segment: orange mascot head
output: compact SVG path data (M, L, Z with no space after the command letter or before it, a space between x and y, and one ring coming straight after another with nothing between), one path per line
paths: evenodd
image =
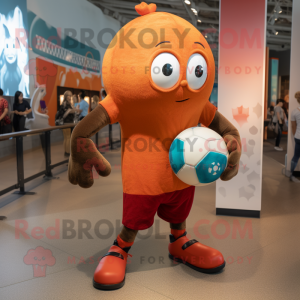
M136 6L136 11L141 15L124 26L117 34L111 42L104 56L102 73L104 85L108 94L123 112L144 114L160 111L171 112L194 109L201 111L208 100L213 86L215 75L215 65L213 55L207 42L200 32L189 22L175 15L164 12L155 12L156 8L155 4L148 5L144 2Z

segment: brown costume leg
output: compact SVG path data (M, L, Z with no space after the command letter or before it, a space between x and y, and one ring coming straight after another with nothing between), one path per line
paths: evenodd
M173 229L178 230L182 230L186 228L186 221L185 221L181 223L170 223L170 228Z
M136 236L138 232L138 230L133 230L128 228L124 226L123 227L120 234L119 235L122 240L129 243L134 242Z

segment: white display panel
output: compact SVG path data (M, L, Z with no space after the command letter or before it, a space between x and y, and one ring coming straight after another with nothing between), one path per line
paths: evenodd
M16 91L21 91L25 97L29 97L29 76L25 74L25 67L28 62L28 40L26 32L27 30L27 9L26 0L12 0L8 1L1 1L0 10L0 88L2 88L6 96L13 96Z
M222 209L250 210L259 212L261 209L263 133L263 119L265 72L266 23L266 0L243 1L229 0L220 0L219 70L218 81L218 109L239 131L242 142L242 153L238 175L229 181L217 180L216 207Z

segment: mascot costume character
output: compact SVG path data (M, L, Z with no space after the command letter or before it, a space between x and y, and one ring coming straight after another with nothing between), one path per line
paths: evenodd
M238 173L238 166L241 153L241 143L238 131L209 101L215 78L215 64L211 50L206 40L196 28L187 21L170 13L156 12L156 5L143 3L135 7L140 16L125 25L112 40L103 58L103 80L107 95L104 100L77 125L72 133L68 175L70 183L85 188L91 187L94 181L90 173L94 166L100 176L108 176L112 170L110 164L100 153L90 137L106 125L119 122L121 127L122 150L123 215L122 222L124 226L106 255L102 257L94 274L93 283L95 288L107 290L117 289L124 285L128 252L133 244L138 231L152 227L155 214L170 224L169 257L183 263L199 272L214 273L224 268L225 262L222 254L217 250L202 244L195 240L189 240L186 231L186 221L193 202L195 187L185 184L173 173L169 160L169 149L174 138L185 129L196 126L200 123L221 135L226 143L229 154L227 167L221 176L221 180L229 180ZM90 169L86 167L88 161Z

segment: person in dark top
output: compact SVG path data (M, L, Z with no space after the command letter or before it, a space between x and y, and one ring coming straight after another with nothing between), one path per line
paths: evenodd
M59 119L63 119L63 123L65 124L70 123L74 123L75 112L80 111L76 108L73 108L71 102L72 98L72 94L71 91L66 91L64 94L64 99L59 109L57 117ZM70 146L71 128L65 128L67 129L62 129L64 137L64 144L65 156L69 156L70 154Z
M26 115L30 113L32 110L28 102L23 100L23 93L19 91L18 90L15 94L14 102L13 107L14 116L13 121L13 125L15 132L27 130L29 130L25 128Z
M10 133L11 131L11 121L9 117L9 106L7 100L6 100L2 97L3 95L3 91L0 87L0 134Z

